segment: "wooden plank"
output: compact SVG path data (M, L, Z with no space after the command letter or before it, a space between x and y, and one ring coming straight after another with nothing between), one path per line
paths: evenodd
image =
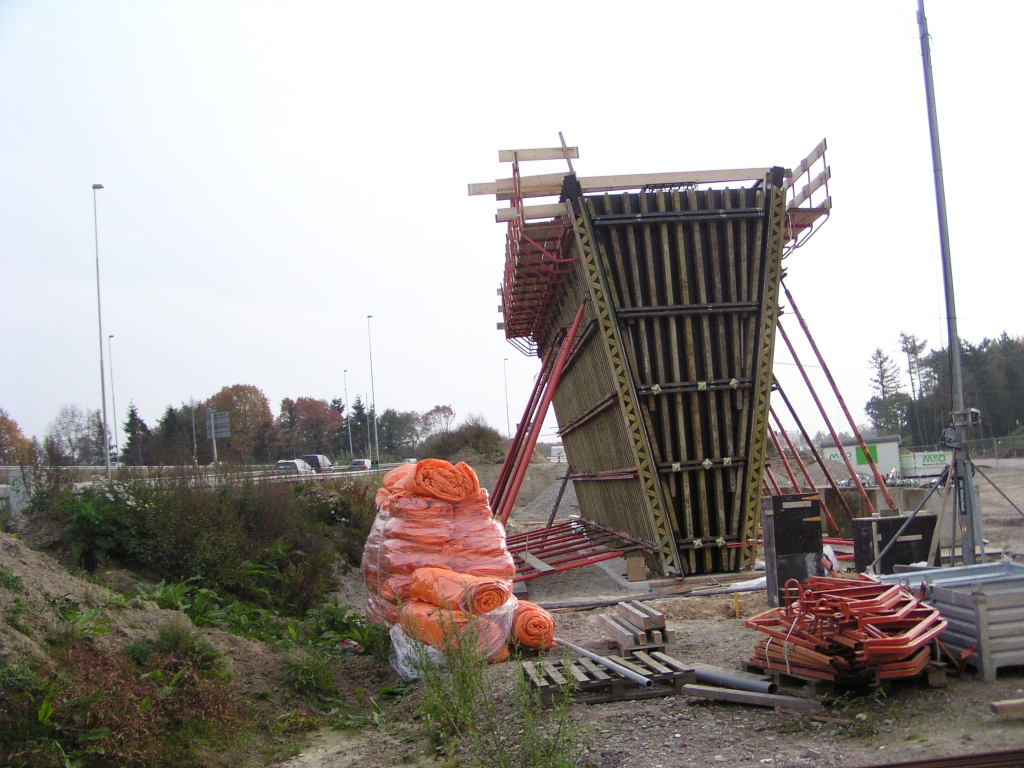
M652 607L646 605L638 601L634 600L629 603L634 608L647 614L652 620L652 627L659 628L665 627L665 614Z
M533 220L551 218L566 215L566 207L562 203L552 204L527 206L523 206L522 212L524 220ZM518 212L515 208L499 208L495 217L495 221L499 223L511 221L515 220Z
M654 652L649 654L655 659L667 666L680 672L692 672L694 668L662 652Z
M534 663L528 661L521 663L521 667L534 686L540 689L545 688L549 686L548 682L539 674Z
M791 201L788 207L793 208L797 208L804 202L831 177L830 167L826 167L818 176L802 188L801 192Z
M999 714L1024 713L1024 698L1019 699L1003 700L990 703L990 710L994 713Z
M738 182L762 180L771 169L766 167L709 171L699 171L617 175L582 177L578 179L584 193L638 189L648 186ZM522 198L552 196L560 194L563 179L568 173L558 173L519 177ZM484 195L496 195L499 199L509 199L513 189L512 178L507 178L485 183L472 183L467 186L469 196Z
M814 162L824 154L827 148L826 140L824 138L801 163L794 169L790 173L784 184L785 189L789 189L799 178L803 174L812 166Z
M544 660L541 665L547 677L553 681L557 686L563 686L567 684L567 680L565 678L554 665Z
M577 661L597 680L602 681L606 681L611 679L611 676L599 667L591 660L586 658L582 658Z
M651 669L660 674L672 675L672 669L662 664L643 651L639 651L634 652L634 656L640 660Z
M682 693L686 696L768 707L778 707L785 709L800 711L817 711L821 705L815 700L777 694L767 694L745 691L741 691L694 684L683 685Z
M652 617L640 608L635 603L619 602L617 608L619 616L639 628L646 630L658 626L652 622Z
M619 656L608 656L608 659L635 672L646 677L651 675L650 670L636 664L631 661Z
M590 678L585 671L581 669L574 662L570 662L567 664L563 664L562 669L563 673L567 670L577 683L585 683L590 682Z
M620 646L628 647L641 643L636 633L630 630L619 620L615 617L607 614L603 614L598 617L599 624L613 639Z
M556 569L552 566L542 560L527 552L520 553L520 554L524 561L536 571L546 574L554 572Z
M571 159L579 159L579 147L554 147L550 148L516 149L512 150L498 150L498 162L531 161Z

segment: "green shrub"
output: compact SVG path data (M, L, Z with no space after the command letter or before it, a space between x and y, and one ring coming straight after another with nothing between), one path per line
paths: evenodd
M373 519L372 487L352 480L294 486L249 478L211 488L185 472L164 477L153 483L136 480L95 486L76 492L66 489L56 496L49 492L37 502L50 504L65 533L67 546L74 561L90 571L113 557L128 567L174 585L194 578L198 586L297 616L318 605L334 587L333 575L339 564L357 566Z
M331 693L333 686L333 673L329 657L318 649L314 648L292 650L288 653L285 660L285 673L287 682L297 693L305 695L326 694Z
M4 568L0 567L0 587L14 593L19 593L23 591L23 586L19 576Z

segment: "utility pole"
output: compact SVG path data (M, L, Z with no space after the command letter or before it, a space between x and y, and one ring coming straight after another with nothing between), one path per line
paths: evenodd
M918 16L931 144L946 306L951 381L952 427L947 429L943 436L943 443L953 449L954 461L953 465L957 502L955 509L962 536L961 548L963 562L966 566L975 564L975 547L980 547L981 562L986 562L981 523L968 452L967 429L976 411L969 412L965 409L961 363L960 341L957 328L947 215L929 39L923 0L918 0Z
M105 376L103 356L103 338L98 249L98 225L96 195L96 191L104 188L102 184L93 184L94 220L95 256L97 295L97 303L99 334L100 367L101 377L102 421L103 436L102 443L108 482L111 478L111 474L106 402L105 393Z
M347 392L347 369L343 369L345 403L345 418L347 426L349 447L350 460L355 458L353 449L351 425L351 410Z

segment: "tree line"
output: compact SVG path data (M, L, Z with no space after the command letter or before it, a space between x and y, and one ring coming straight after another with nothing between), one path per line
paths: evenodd
M865 410L877 434L901 434L906 445L928 445L940 443L943 429L950 425L952 398L949 349L928 350L927 341L903 332L898 339L903 360L899 363L880 348L876 349L869 360L873 395L865 405ZM966 408L976 408L982 412L980 437L1003 437L1019 432L1024 421L1024 339L1004 333L994 340L986 338L976 345L961 340L961 364ZM903 373L909 383L908 393Z
M104 445L109 446L111 460L134 466L208 464L213 461L213 442L206 437L206 411L225 411L229 414L230 437L217 440L217 459L228 463L263 464L307 454L326 454L338 463L353 458L375 458L378 443L381 461L398 461L421 454L425 446L455 430L455 413L450 405L438 405L424 413L387 409L379 414L357 396L349 408L341 399L326 400L308 397L282 399L276 417L265 394L257 386L238 384L223 388L204 401L169 405L153 426L146 423L133 403L128 407L117 441L104 434L101 411L85 411L74 405L63 405L41 440L24 436L16 422L0 409L0 464L20 464L39 461L52 465L104 465ZM480 417L470 416L461 428L483 429L501 439Z

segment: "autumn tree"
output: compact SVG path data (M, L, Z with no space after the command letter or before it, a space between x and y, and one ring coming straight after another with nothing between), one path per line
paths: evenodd
M337 434L344 426L342 415L325 401L308 397L301 397L294 401L289 398L282 400L278 424L279 433L283 446L290 450L293 456L305 454L326 454L333 453L333 444Z
M269 402L263 392L255 386L238 384L222 389L205 402L205 408L229 412L231 437L218 441L218 458L236 463L267 462L274 458L274 421ZM202 433L205 438L205 425Z
M31 445L15 420L11 418L7 412L0 408L0 465L22 465L29 462L31 451Z
M450 432L455 424L455 412L450 405L437 405L422 415L419 427L419 441L425 441L433 435Z

